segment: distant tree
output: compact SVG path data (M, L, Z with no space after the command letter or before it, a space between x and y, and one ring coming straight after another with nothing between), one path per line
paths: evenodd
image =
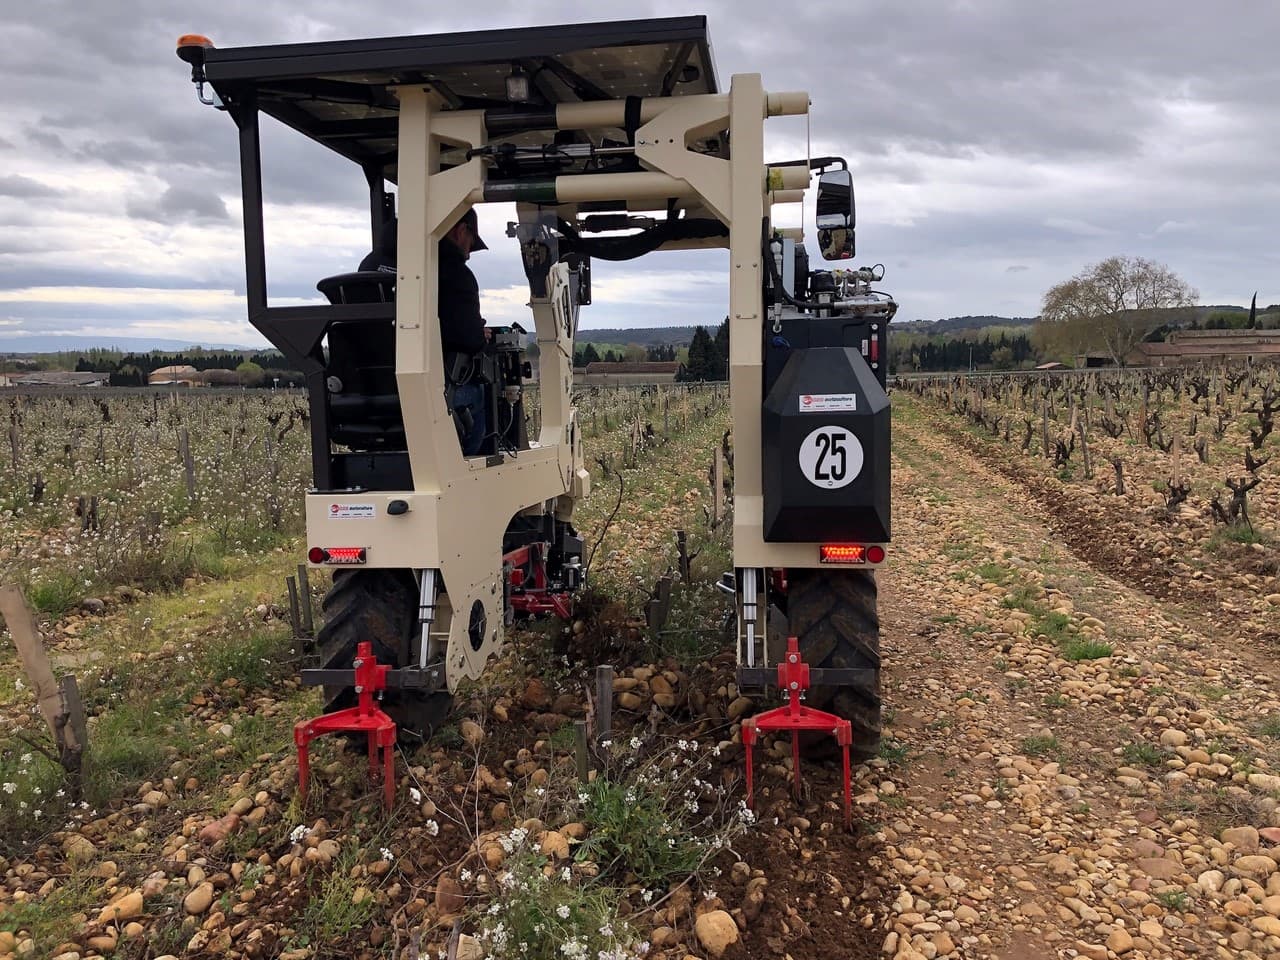
M137 365L123 365L110 374L109 381L110 386L143 386L147 382L145 373Z
M714 356L716 369L716 375L713 379L724 381L729 380L729 319L727 315L717 329L713 339Z
M1015 364L1014 357L1014 352L1011 346L999 346L992 353L991 360L991 364L994 369L1001 370L1008 370L1013 368Z
M256 363L246 360L238 364L235 369L240 378L240 381L243 385L252 387L261 384L265 378L265 373L262 367Z
M1123 364L1126 356L1143 337L1161 323L1160 311L1170 308L1192 306L1198 299L1198 292L1166 266L1143 258L1123 256L1113 256L1052 287L1045 293L1037 331L1043 342L1052 343L1060 355L1068 345L1074 352L1083 352L1078 348L1105 350L1117 364Z
M647 352L645 348L639 344L635 343L628 343L624 352L624 359L629 362L643 362L646 358Z
M603 358L604 362L611 363L619 362L619 358L611 348L606 350L606 352Z
M701 382L716 378L714 366L714 343L704 326L698 325L695 329L689 348L688 356L681 379L688 382Z

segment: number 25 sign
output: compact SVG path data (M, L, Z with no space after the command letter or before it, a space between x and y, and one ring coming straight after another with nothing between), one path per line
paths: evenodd
M809 482L823 489L834 489L842 487L853 481L861 472L864 462L864 453L860 441L847 428L832 426L822 426L809 433L800 446L798 458L801 471Z

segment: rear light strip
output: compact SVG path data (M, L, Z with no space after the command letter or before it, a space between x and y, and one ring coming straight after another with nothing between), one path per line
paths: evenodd
M856 544L821 544L819 557L821 564L838 565L850 565L879 564L883 562L886 554L884 548L877 544L870 545Z
M308 560L313 564L342 565L364 564L367 560L367 549L363 547L325 547L312 546L308 552Z

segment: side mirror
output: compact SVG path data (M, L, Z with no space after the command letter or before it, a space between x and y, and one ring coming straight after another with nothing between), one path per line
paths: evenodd
M854 236L855 228L855 205L852 176L848 169L823 172L819 178L816 213L816 223L819 247L824 261L852 259L855 252Z

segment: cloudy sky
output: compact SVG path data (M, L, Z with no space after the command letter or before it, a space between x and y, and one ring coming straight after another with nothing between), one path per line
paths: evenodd
M1045 288L1111 253L1139 255L1165 262L1200 290L1202 303L1245 303L1256 288L1261 303L1280 302L1280 129L1275 108L1280 69L1272 48L1280 30L1280 4L1262 0L1208 6L1183 0L1094 0L1049 4L1010 0L766 3L759 0L707 0L695 7L656 2L599 0L588 7L592 21L706 13L722 85L736 72L761 72L767 89L810 91L813 153L841 153L852 162L859 201L859 262L882 261L905 320L972 314L1035 315ZM179 4L157 0L41 1L0 4L0 341L33 334L157 337L220 344L262 344L244 318L239 188L234 126L228 117L198 104L185 67L172 53L176 36L196 30L227 46L573 22L585 6L558 0L534 4L481 0L462 5L382 0ZM358 170L285 129L264 130L270 278L273 303L315 300L315 279L352 268L367 247L365 186ZM726 254L658 254L632 264L598 264L583 327L715 322L724 315ZM493 249L473 259L491 321L519 319L525 297L516 251L501 235L509 210L483 208L480 221ZM772 160L803 155L806 131L802 118L769 121L767 147Z

